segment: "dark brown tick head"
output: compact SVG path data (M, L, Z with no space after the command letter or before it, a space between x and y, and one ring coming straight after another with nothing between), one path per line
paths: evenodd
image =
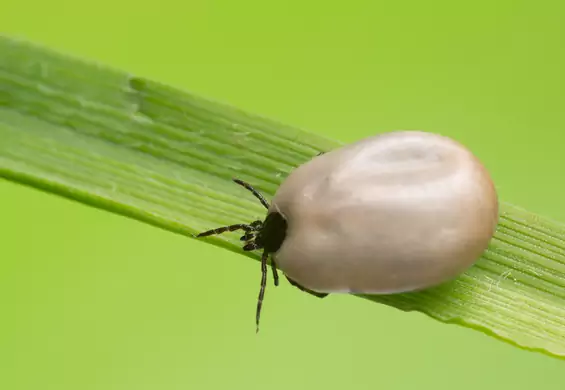
M273 212L268 214L256 236L255 241L257 245L263 248L267 253L274 253L279 250L286 236L288 226L287 222L281 214L277 212Z

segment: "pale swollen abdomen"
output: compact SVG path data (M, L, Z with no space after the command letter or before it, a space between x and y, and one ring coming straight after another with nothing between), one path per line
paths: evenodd
M472 265L486 249L494 233L498 219L498 203L496 191L489 174L478 159L466 148L454 140L435 134L416 131L397 131L367 138L317 157L293 171L276 192L269 211L281 213L288 223L286 238L274 256L280 269L291 278L305 287L318 292L382 294L411 291L432 287L455 277Z

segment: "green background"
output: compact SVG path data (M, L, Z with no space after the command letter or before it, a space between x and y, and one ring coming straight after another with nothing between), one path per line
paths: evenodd
M259 278L258 264L236 254L62 199L3 181L0 185L0 313L0 389L327 389L532 389L564 389L565 362L536 353L526 352L469 329L438 323L418 313L405 313L353 297L333 296L321 302L285 285L268 293L260 334L256 336L253 321ZM378 132L399 129L419 129L451 135L471 147L488 167L496 181L502 199L565 222L563 200L565 157L565 101L564 6L562 1L318 1L202 0L146 2L101 0L94 2L1 0L0 5L0 31L43 43L53 48L157 80L347 142Z

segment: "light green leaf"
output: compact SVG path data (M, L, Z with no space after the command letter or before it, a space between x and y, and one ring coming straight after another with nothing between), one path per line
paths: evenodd
M338 147L339 143L188 94L161 84L77 60L14 39L0 38L0 176L145 222L187 236L209 228L241 221L245 222L264 217L263 207L229 180L234 176L250 182L270 197L291 170L317 154ZM565 227L507 204L502 204L502 214L497 233L481 260L457 280L424 292L367 298L404 310L416 310L447 323L454 323L479 330L521 347L560 357L565 357ZM242 254L237 236L226 235L209 238L208 242ZM246 253L251 258L258 259L258 254Z

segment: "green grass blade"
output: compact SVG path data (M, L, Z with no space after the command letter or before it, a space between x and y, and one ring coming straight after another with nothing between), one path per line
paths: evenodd
M71 58L16 40L0 37L0 176L189 236L196 232L220 225L262 218L265 212L253 197L246 196L230 180L233 175L252 183L268 196L272 196L279 184L293 168L310 159L319 152L335 148L339 143L188 94L167 86ZM367 298L404 310L419 311L446 323L454 323L479 330L521 347L560 357L565 357L565 227L504 203L500 223L491 245L477 265L451 283L424 292ZM242 254L238 237L226 235L207 239L211 243ZM257 254L247 253L249 257L257 259Z

